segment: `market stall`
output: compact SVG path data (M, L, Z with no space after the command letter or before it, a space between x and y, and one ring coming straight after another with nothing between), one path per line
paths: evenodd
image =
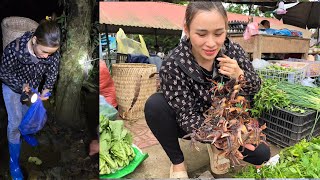
M310 39L306 38L295 37L281 36L272 35L260 34L252 36L249 40L244 40L243 35L241 34L231 34L230 36L231 40L240 44L244 49L247 53L252 53L253 55L253 59L257 58L261 59L261 54L264 53L299 53L303 54L303 58L307 57L309 48Z

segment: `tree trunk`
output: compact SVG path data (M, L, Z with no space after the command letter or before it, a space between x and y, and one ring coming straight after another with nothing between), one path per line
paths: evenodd
M60 124L65 125L69 127L79 128L84 126L84 119L80 117L80 97L81 89L84 79L84 73L82 62L91 56L90 51L90 32L91 28L92 6L92 0L70 0L69 2L70 12L67 19L67 36L66 41L63 47L63 52L60 64L59 80L58 81L56 93L56 121Z

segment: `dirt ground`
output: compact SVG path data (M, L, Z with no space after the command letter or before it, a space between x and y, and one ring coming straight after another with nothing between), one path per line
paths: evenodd
M26 179L98 179L99 169L99 155L89 156L88 153L88 147L91 139L89 131L87 127L83 129L77 130L63 127L55 123L52 112L47 109L48 119L45 127L35 136L39 142L39 147L32 147L23 141L20 160L20 164ZM6 133L7 120L6 118L5 111L1 107L0 116L1 114L0 131L1 129L0 136L0 157L1 161L0 166L0 179L10 179L9 166L9 157ZM93 94L85 97L88 97L86 100L87 105L93 107L98 106L98 102L95 102L94 98L88 99L89 98L97 95ZM32 162L28 162L28 157L37 157L42 161L42 165L36 165ZM90 114L95 113L96 109L92 109L93 112L86 112L81 116L90 117Z

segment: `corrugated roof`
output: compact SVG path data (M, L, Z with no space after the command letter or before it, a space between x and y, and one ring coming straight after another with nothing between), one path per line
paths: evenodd
M133 26L151 28L164 29L181 30L182 25L185 11L185 6L168 3L162 2L100 2L100 23L115 25Z
M178 30L182 30L186 6L175 4L163 2L134 2L100 2L100 16L99 20L100 24L106 24L118 26L123 26L140 27L161 29ZM234 20L243 21L247 21L250 16L239 14L232 13L228 13L228 20L230 21ZM272 18L254 17L254 22L259 22L264 19L269 20L271 24L284 24L280 21Z

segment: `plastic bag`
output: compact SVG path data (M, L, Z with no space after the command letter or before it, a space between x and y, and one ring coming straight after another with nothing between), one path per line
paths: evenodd
M132 39L128 38L124 32L120 27L119 30L116 35L116 39L118 47L117 51L118 53L127 54L142 54L146 56L150 57L149 53L146 46L145 42L142 36L140 34L139 36L140 42L138 42Z
M259 69L263 69L269 66L270 64L269 62L262 59L259 59L257 58L253 60L252 63L253 66L255 70Z
M314 87L318 87L314 84L312 83L316 80L314 79L313 79L309 77L307 78L303 80L302 79L301 85L305 86Z
M139 54L140 55L136 54L128 54L127 63L144 63L149 64L149 58L147 56Z
M133 148L136 155L134 159L125 167L115 172L110 174L100 175L100 179L107 179L122 178L133 172L145 159L149 157L149 154L147 153L143 153L137 146L133 144Z
M99 114L102 115L106 116L109 120L115 120L117 118L118 112L113 106L108 103L102 95L99 95Z
M46 109L44 108L42 100L38 97L37 101L31 105L26 113L23 118L19 126L20 133L23 135L31 134L35 134L36 133L43 128L47 120L47 118Z
M99 87L100 95L102 95L108 103L109 102L113 107L117 107L116 94L116 92L114 82L111 76L108 68L104 60L100 60L99 67Z

